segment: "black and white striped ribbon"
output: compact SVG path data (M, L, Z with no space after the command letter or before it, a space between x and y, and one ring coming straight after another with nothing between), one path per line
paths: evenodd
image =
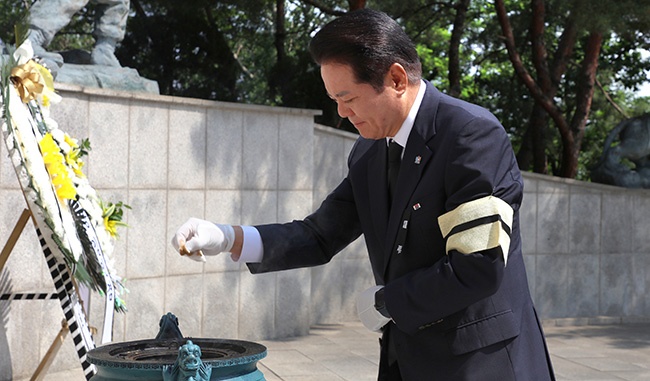
M7 293L0 295L0 300L4 301L23 300L47 300L58 299L58 293Z
M107 260L105 256L95 230L86 211L81 206L77 201L70 201L70 205L76 217L82 224L84 232L77 232L80 234L84 233L90 242L97 260L101 267L104 280L106 285L105 296L104 322L102 332L101 344L105 344L112 341L112 326L114 318L114 307L116 292L107 264ZM90 252L85 255L92 255Z
M59 261L53 254L41 232L40 229L36 228L37 235L56 289L61 306L78 356L80 360L85 377L87 381L91 379L96 373L96 367L88 361L87 356L88 351L95 348L94 342L88 326L86 317L74 287L69 270L66 264Z

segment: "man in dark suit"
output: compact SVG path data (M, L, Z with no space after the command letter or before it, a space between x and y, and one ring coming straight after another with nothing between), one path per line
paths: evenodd
M339 115L348 118L361 134L350 154L348 175L313 214L298 222L252 226L219 225L193 218L180 227L172 242L179 250L194 259L221 252L231 252L234 260L245 261L253 274L323 264L363 233L377 286L362 293L357 300L360 319L369 329L382 331L379 380L547 381L554 377L543 333L530 297L521 250L518 215L524 186L506 133L496 118L483 108L445 95L421 78L421 66L413 44L399 26L385 14L370 10L352 12L331 22L316 34L309 47L320 70L328 95L337 102Z

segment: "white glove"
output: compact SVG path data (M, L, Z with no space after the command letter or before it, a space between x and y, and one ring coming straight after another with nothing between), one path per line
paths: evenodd
M171 242L175 249L182 255L186 255L191 259L201 262L206 262L204 255L216 255L222 252L229 252L232 248L235 238L235 233L232 225L222 225L195 218L190 218L187 222L180 226L177 231Z
M374 286L367 289L360 294L357 299L357 310L359 318L365 327L374 332L380 332L381 328L392 320L384 316L375 307L375 296L376 292L385 286Z

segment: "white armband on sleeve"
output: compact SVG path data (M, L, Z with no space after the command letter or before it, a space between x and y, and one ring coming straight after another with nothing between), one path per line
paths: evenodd
M237 262L242 263L260 263L263 258L263 246L262 242L261 237L258 230L254 227L250 226L241 226L243 233L243 243L241 255Z
M462 204L439 217L438 221L443 237L447 240L446 247L446 253L455 250L463 254L468 254L500 247L502 252L505 266L507 260L514 212L510 205L497 197L487 196L482 198Z

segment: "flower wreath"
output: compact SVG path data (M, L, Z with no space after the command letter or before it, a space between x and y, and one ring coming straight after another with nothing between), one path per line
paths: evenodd
M82 171L84 163L82 159L88 152L90 145L86 139L80 143L59 128L56 122L50 116L50 104L61 102L61 97L54 92L52 75L48 69L38 63L29 40L25 39L2 63L0 82L0 99L3 122L2 126L3 136L30 210L48 245L60 249L52 251L59 259L63 259L79 282L107 297L107 301L112 300L114 311L123 312L127 309L120 296L127 291L113 267L112 254L118 226L127 226L122 220L124 208L130 208L122 202L112 203L102 201Z

